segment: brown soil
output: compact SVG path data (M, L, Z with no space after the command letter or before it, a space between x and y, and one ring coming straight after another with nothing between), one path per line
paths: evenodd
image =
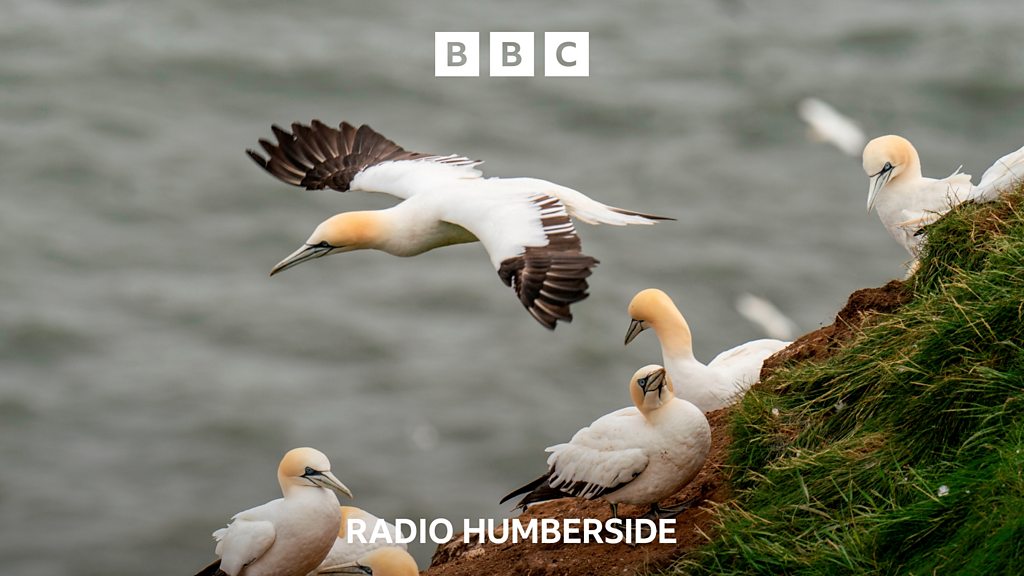
M425 575L442 576L519 575L524 576L588 576L598 574L643 574L665 567L708 541L716 529L715 504L726 501L731 495L725 465L729 442L729 408L708 414L712 432L712 447L705 466L694 480L680 492L661 504L668 506L699 497L699 503L676 518L676 544L531 544L464 544L459 533L448 544L439 546ZM761 375L762 380L783 365L827 358L857 333L861 325L874 314L891 312L908 302L911 295L904 282L894 280L882 287L859 290L853 293L832 324L805 335L765 362ZM562 499L533 506L519 517L522 521L532 518L594 518L604 521L611 515L606 502ZM647 511L644 507L621 505L618 514L623 518L638 517Z
M689 485L662 504L669 506L697 497L701 498L695 506L682 512L676 519L675 530L676 544L561 544L508 543L502 544L464 544L459 533L448 544L439 546L433 557L431 566L424 574L431 576L517 575L526 576L588 576L598 574L643 574L650 570L664 567L690 550L704 544L715 529L714 503L725 501L730 496L725 474L722 470L729 442L728 429L728 408L708 414L712 430L712 446L706 465ZM562 499L532 506L520 516L521 521L533 518L594 518L604 521L610 517L609 505L602 501L588 501L577 499ZM622 505L618 508L620 518L635 518L647 512L646 507Z
M851 294L846 304L836 316L834 323L800 337L789 346L765 361L761 373L761 381L765 381L772 372L785 365L812 360L820 361L833 355L841 346L858 332L864 322L877 313L891 313L911 299L911 293L904 281L894 280L881 287L858 290Z

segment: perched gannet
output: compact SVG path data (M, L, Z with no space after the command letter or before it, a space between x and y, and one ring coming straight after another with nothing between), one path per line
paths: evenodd
M978 186L972 186L970 175L957 171L942 180L923 177L918 153L909 141L897 135L886 135L871 140L863 150L863 167L869 178L868 212L874 208L887 231L916 259L922 239L920 230L960 203L967 201L993 201L1016 180L1024 178L1024 147L1001 158L984 173Z
M392 541L396 542L398 534L395 526L357 507L351 506L340 506L341 526L336 539L329 553L316 570L312 571L310 575L318 574L329 568L343 565L357 560L374 550L386 547L396 547L404 550L408 547L403 543L388 543L386 538L372 539L372 535L377 531L377 525L382 522ZM348 533L353 521L362 522L364 539L368 541L364 544L361 539Z
M278 468L278 479L284 497L236 514L229 525L212 533L218 543L215 552L219 558L196 576L303 576L319 565L329 552L338 534L341 517L336 496L331 491L351 497L351 493L331 472L330 462L324 454L312 448L295 448L285 455Z
M535 319L552 330L558 320L571 321L570 305L587 297L587 278L598 261L581 253L581 245L570 216L591 224L652 224L657 220L671 219L607 206L569 188L534 178L483 178L476 166L482 162L455 155L438 156L406 151L365 124L357 129L344 121L337 130L315 120L310 125L292 124L292 134L274 125L277 143L259 140L268 158L248 149L251 158L272 175L286 183L311 189L382 192L405 200L390 209L341 213L321 223L302 247L273 267L272 275L314 258L361 249L375 249L399 256L413 256L446 245L481 241L502 281L513 288L522 303Z
M827 103L817 98L806 98L798 104L798 115L809 125L809 136L813 139L831 144L847 155L855 157L863 148L866 138L865 134L855 122L840 113Z
M635 294L628 308L632 320L624 341L628 345L639 333L652 327L661 344L664 364L675 385L676 394L706 412L716 410L734 403L758 379L764 360L790 344L781 340L769 339L754 340L721 353L706 365L697 360L693 354L691 332L683 316L667 294L657 289L647 289Z
M548 470L543 476L505 496L502 503L523 494L517 506L524 508L531 504L564 497L601 498L610 503L613 516L617 516L617 503L650 505L652 515L677 514L684 506L663 510L658 507L658 502L676 493L695 477L703 465L710 449L711 439L708 421L701 410L688 401L677 398L673 391L672 380L660 365L648 365L635 372L629 383L629 391L635 406L621 409L600 418L576 433L569 442L549 447Z
M390 547L377 549L354 561L342 565L325 568L318 574L346 574L366 576L418 576L419 572L418 566L412 556L403 549Z

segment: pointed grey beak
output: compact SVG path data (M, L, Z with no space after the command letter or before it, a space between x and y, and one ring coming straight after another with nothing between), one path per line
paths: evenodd
M886 185L890 178L892 173L892 169L891 167L887 170L883 170L869 180L869 195L867 201L867 210L869 213L872 209L878 193Z
M660 368L650 373L646 377L646 382L640 386L646 395L648 392L660 390L663 387L665 382L666 372L664 368Z
M344 495L351 499L354 497L349 489L329 471L318 472L303 476L317 486L331 490L340 495Z
M304 262L324 256L330 253L335 248L328 245L312 245L306 244L278 263L270 273L270 277L274 275Z
M647 324L644 321L633 319L627 331L625 338L624 345L628 345L635 337L648 328Z

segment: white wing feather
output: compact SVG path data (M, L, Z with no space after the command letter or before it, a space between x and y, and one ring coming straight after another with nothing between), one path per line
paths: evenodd
M272 521L266 519L272 503L244 511L236 515L228 526L214 532L213 536L217 541L216 554L221 557L221 570L231 576L237 575L245 566L250 564L265 554L276 540L276 531Z
M995 162L982 176L979 184L976 188L975 197L982 201L989 201L996 200L1004 190L1010 187L1015 183L1024 179L1024 147L1004 156Z
M642 436L645 432L644 418L635 407L629 407L614 412L599 419L589 426L578 431L568 443L556 445L545 449L552 454L548 457L548 465L551 472L549 483L556 488L575 483L587 484L577 495L585 498L594 496L603 490L629 482L643 471L649 463L649 458L643 449L636 447L644 444Z
M830 143L847 155L854 156L860 155L866 143L866 138L860 127L850 119L837 111L824 101L814 98L806 98L798 104L798 114L810 127L811 134L815 139Z

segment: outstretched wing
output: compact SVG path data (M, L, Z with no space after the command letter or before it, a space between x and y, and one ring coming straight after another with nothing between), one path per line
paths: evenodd
M441 167L453 171L453 177L479 177L480 173L473 168L481 162L455 155L439 156L407 151L365 124L357 128L344 121L335 129L315 119L309 125L293 123L289 132L275 125L271 127L277 142L261 139L260 144L267 156L249 148L246 152L259 166L283 182L308 189L320 189L329 188L340 191L358 190L384 192L402 198L407 198L415 193L415 179L402 178L410 171L425 170L429 171ZM363 186L356 182L357 178L374 168L391 163L402 163L396 168L392 165L385 175L378 174Z
M497 189L481 194L455 188L448 194L450 201L445 203L441 216L443 220L463 227L477 237L485 247L502 281L513 288L521 303L536 320L549 329L554 329L558 320L571 322L570 305L588 297L588 279L599 260L582 253L580 240L565 207L557 198L543 194L523 194L508 190Z

